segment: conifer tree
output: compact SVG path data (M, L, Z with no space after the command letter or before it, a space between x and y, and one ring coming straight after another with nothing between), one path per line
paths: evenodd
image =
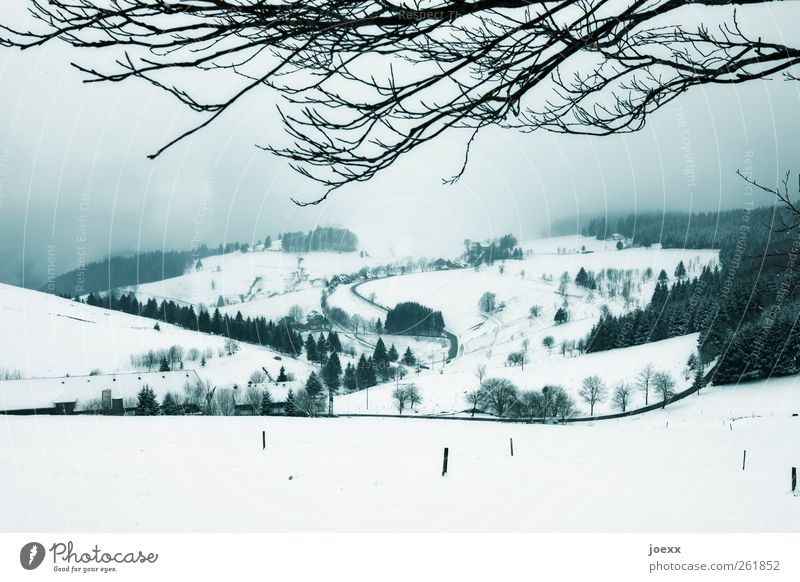
M358 389L362 389L370 386L369 381L370 377L369 370L370 365L366 358L364 354L361 354L358 362L356 371L357 385Z
M271 414L271 405L273 400L268 390L264 390L262 394L260 405L259 414L262 416L266 416Z
M356 371L352 364L348 362L344 372L343 384L348 391L353 391L357 389L357 384Z
M170 366L168 358L165 356L163 356L160 361L159 370L161 372L166 372L170 371Z
M179 414L178 406L175 398L171 392L167 392L164 397L162 401L161 409L163 415L171 416Z
M305 345L306 356L308 360L312 362L318 361L319 357L317 351L317 345L311 333L309 333L306 340Z
M408 366L412 366L416 364L416 358L413 353L409 346L407 347L404 353L403 359L403 363Z
M136 416L152 416L157 415L159 411L159 407L155 393L148 385L144 385L137 395L137 405Z
M374 365L380 366L389 363L388 353L382 338L379 337L372 358Z
M288 380L288 376L286 375L285 368L284 366L281 366L279 372L278 376L276 380L278 382L287 382Z
M315 372L311 372L307 380L305 387L306 391L310 397L314 398L318 397L321 393L323 389L322 383L320 381Z
M394 344L391 344L391 345L388 351L388 361L391 362L395 362L399 359L399 355Z
M300 414L295 404L295 396L293 390L290 388L287 394L285 414L288 416L299 416Z
M329 332L328 339L328 343L330 346L331 351L334 351L338 353L342 353L342 347L340 339L337 332L333 330Z
M338 355L333 351L322 369L323 380L329 388L334 382L337 389L340 384L338 379L342 372L342 367Z

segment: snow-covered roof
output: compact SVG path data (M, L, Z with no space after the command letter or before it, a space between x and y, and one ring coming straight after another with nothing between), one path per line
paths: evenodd
M167 392L182 394L184 386L187 382L194 384L200 380L195 370L180 370L167 372L129 373L87 376L74 376L0 381L0 411L6 411L53 408L55 403L76 402L75 411L83 410L90 402L101 398L103 390L110 389L112 398L135 398L143 386L147 385L154 390L160 401Z

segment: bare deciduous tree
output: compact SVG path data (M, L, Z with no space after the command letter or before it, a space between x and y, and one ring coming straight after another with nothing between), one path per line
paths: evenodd
M665 372L658 372L654 374L652 382L655 390L662 400L662 404L664 407L674 394L675 382L669 374Z
M578 392L578 394L590 407L590 416L593 416L593 409L596 404L603 401L607 396L607 389L602 379L597 375L593 375L584 379L581 387Z
M629 402L631 391L630 386L624 382L620 382L615 388L612 397L612 405L616 408L625 413Z
M553 404L553 408L554 412L562 421L573 416L577 412L573 398L570 396L562 386L549 386L549 396Z
M212 411L215 416L231 416L235 415L236 409L236 404L234 390L229 388L222 388L215 391L213 401Z
M404 388L399 386L393 390L392 395L396 407L401 415L402 414L407 402L408 397L405 386Z
M263 396L263 390L253 385L247 387L245 394L245 402L251 407L253 415L257 415L259 412Z
M529 339L526 338L522 340L520 352L522 354L521 363L523 372L524 371L524 367L527 359L527 355L529 350L530 344Z
M637 380L638 384L642 392L644 392L645 398L645 405L648 405L649 401L649 393L655 371L653 364L648 364L638 373Z
M467 393L465 398L467 403L471 405L471 416L474 417L474 415L477 410L478 405L481 403L481 394L479 390L475 390Z
M486 374L487 368L485 364L480 364L475 367L474 374L479 380L479 386L483 384L483 381Z
M422 401L421 396L415 384L408 384L396 387L392 393L392 395L395 405L401 415L407 404L412 408Z
M149 0L27 0L39 23L31 30L13 30L0 25L0 43L25 49L59 39L77 47L117 50L115 65L101 69L77 65L93 81L120 82L141 79L167 92L204 118L150 155L155 157L177 142L212 123L249 94L267 86L279 90L285 98L280 110L287 134L287 145L269 144L264 148L289 159L297 170L321 182L326 190L316 203L344 184L367 180L409 152L452 129L465 131L466 150L461 166L445 181L454 182L464 173L471 145L480 130L492 125L528 131L543 128L558 132L604 134L639 130L649 114L693 87L709 84L730 85L781 75L794 80L793 68L800 62L800 49L789 41L773 18L751 18L741 26L738 5L747 4L750 17L773 4L767 0L628 0L610 5L606 0L442 0L435 2L312 0L301 2L230 0L157 1ZM220 99L210 99L187 70L199 70L227 90ZM707 8L697 25L685 18L686 7Z
M325 408L325 401L317 395L312 395L304 389L300 389L294 396L292 403L296 411L305 416L314 417L318 416L324 412Z
M516 403L518 392L517 387L507 379L501 378L489 378L482 383L480 390L480 395L481 405L485 407L493 410L498 417L502 417L509 412L510 408Z

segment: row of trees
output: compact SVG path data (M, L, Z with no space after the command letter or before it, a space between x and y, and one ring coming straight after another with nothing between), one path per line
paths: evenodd
M125 312L172 324L196 331L224 336L230 339L260 345L268 346L276 350L295 356L302 352L303 341L301 335L293 328L297 325L292 318L283 318L276 323L263 317L244 318L239 311L234 318L215 309L212 316L206 309L201 308L196 312L193 306L180 305L170 300L163 300L160 304L152 297L145 303L140 303L133 293L118 296L113 293L99 295L92 293L85 299L86 304Z
M519 247L517 238L510 233L484 244L466 239L464 242L465 251L462 256L463 260L469 265L477 266L483 264L491 265L498 260L521 260L524 256L523 250Z
M545 386L540 390L522 391L509 380L504 378L492 378L484 379L486 372L486 365L479 365L474 372L480 383L479 389L468 393L466 400L471 405L473 415L479 409L490 412L499 417L544 418L554 416L563 420L577 413L574 401L562 386ZM623 381L616 384L610 394L612 407L625 413L629 408L634 389L640 390L644 396L645 406L649 404L651 394L656 396L665 406L674 395L676 383L668 372L656 370L652 364L648 364L638 374L633 384ZM609 399L609 388L600 375L592 375L584 378L578 391L578 396L589 408L589 414L593 417L595 407ZM699 389L704 385L703 369L694 353L688 361L689 368L695 371L694 385Z
M135 412L136 416L169 416L193 414L207 414L221 416L235 416L239 407L235 393L237 389L233 388L218 389L207 382L202 381L194 383L187 383L184 387L183 394L167 392L160 403L155 392L149 385L144 385L137 395ZM251 415L273 415L273 399L268 390L255 386L248 386L244 391L243 405L248 409L247 413Z
M479 409L493 413L496 417L521 418L539 418L554 416L563 420L572 416L576 413L575 402L562 386L545 386L541 391L521 391L510 380L503 378L489 378L481 381L480 389L467 393L466 400L471 406L473 416ZM476 375L482 376L476 370Z
M358 247L358 236L346 228L324 227L317 227L316 229L307 233L299 232L285 232L280 237L282 244L281 248L285 252L301 252L322 251L345 252L355 252Z
M388 311L383 326L387 333L396 334L430 336L441 336L445 326L442 313L415 302L401 302Z

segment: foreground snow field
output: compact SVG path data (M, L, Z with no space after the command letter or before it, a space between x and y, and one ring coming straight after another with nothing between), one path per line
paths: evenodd
M5 468L0 483L0 529L7 531L650 531L800 532L800 498L789 493L791 466L800 466L800 416L800 383L796 377L709 390L660 411L625 420L563 426L548 426L445 420L342 418L337 419L172 417L0 417L0 463ZM441 477L442 448L450 447L449 475ZM267 430L267 450L261 451L261 430ZM742 450L747 449L747 469L742 471ZM509 456L509 438L514 438L515 457Z

